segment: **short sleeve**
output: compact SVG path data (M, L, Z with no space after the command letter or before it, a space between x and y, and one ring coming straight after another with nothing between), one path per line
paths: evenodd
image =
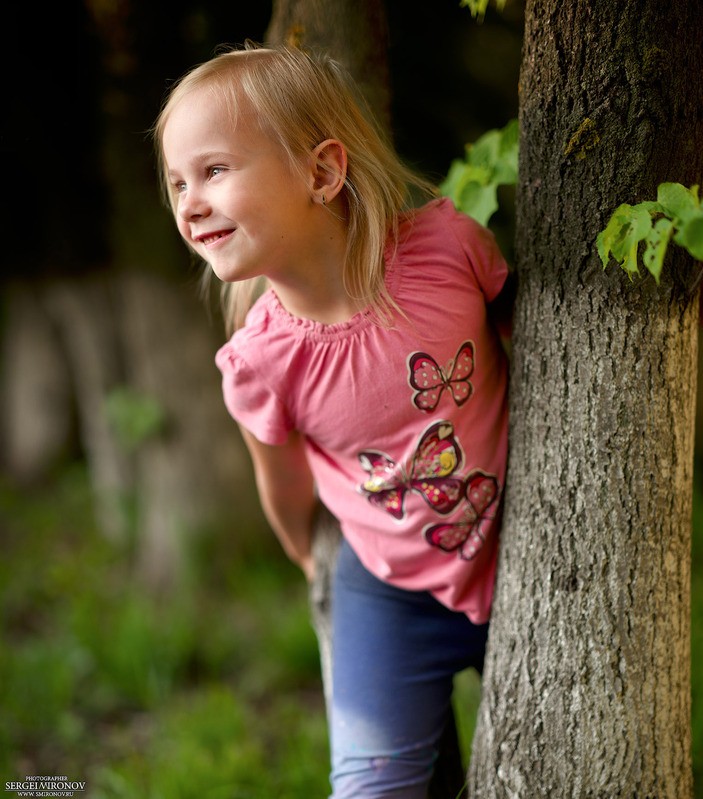
M493 233L487 228L465 214L457 212L453 223L453 227L476 277L478 284L488 304L496 299L504 285L509 273L507 264L498 246Z
M238 351L231 340L217 352L215 361L222 374L222 386L225 405L233 418L260 441L265 444L276 445L284 444L292 427L284 404L272 389L268 386L255 369L251 367Z

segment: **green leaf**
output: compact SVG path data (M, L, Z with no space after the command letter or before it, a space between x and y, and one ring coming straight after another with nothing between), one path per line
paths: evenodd
M489 0L461 0L460 6L464 7L468 7L473 17L481 21L483 20L486 11L489 4ZM502 11L505 5L506 0L496 0L496 7Z
M501 183L511 185L517 183L518 173L519 135L519 124L517 119L513 119L507 123L501 132L501 136L499 153L500 157L499 168L503 170Z
M465 161L456 160L451 163L450 169L444 182L442 183L440 188L445 195L453 197L460 195L468 183L474 182L483 185L487 185L490 181L492 173L489 168L466 163Z
M645 240L645 249L642 256L644 265L653 276L658 284L659 283L664 259L674 228L673 222L667 218L660 218L650 230L648 235Z
M688 189L681 184L668 182L662 184L658 187L657 202L663 213L673 220L684 222L701 210L698 198L698 185Z
M480 223L485 226L498 208L497 193L497 188L495 184L483 185L473 182L465 186L460 196L460 209Z
M703 210L699 209L698 213L689 217L678 232L675 238L675 242L686 248L691 255L698 260L703 261Z
M604 266L608 265L610 253L618 261L623 269L630 275L639 273L637 262L638 244L647 237L651 229L651 217L648 211L640 206L634 206L627 204L622 204L614 213L605 229L598 237L597 241L598 251Z
M622 224L622 213L624 208L628 208L629 206L620 205L616 210L611 217L605 229L598 234L597 241L597 247L599 255L603 264L604 268L608 266L610 260L610 256L615 242L621 234Z
M503 129L487 131L474 143L466 146L464 160L453 160L446 178L439 187L442 194L451 198L458 208L474 218L485 226L498 207L497 196L497 186L502 185L511 185L517 182L519 133L517 120L512 120Z
M642 254L642 262L658 284L669 242L673 239L675 243L683 247L696 259L703 260L703 211L698 194L698 186L694 185L689 189L678 183L667 182L659 185L656 202L643 202L634 206L622 203L614 212L604 230L599 233L596 241L598 253L605 269L612 256L631 277L639 271L637 262L641 241L645 244Z

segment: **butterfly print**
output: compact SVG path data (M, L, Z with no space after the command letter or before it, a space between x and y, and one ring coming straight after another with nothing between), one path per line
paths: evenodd
M433 424L421 434L408 470L384 453L377 451L363 451L358 456L362 467L369 475L359 490L368 498L370 503L382 509L398 520L403 519L405 498L408 492L418 493L431 508L441 514L446 514L452 511L464 497L464 480L453 475L462 467L463 453L454 433L453 425L447 421L440 421Z
M459 557L465 560L472 560L482 547L485 539L482 529L484 520L492 518L485 514L500 494L497 478L478 470L471 473L466 480L466 491L467 507L459 523L447 523L434 525L425 529L425 539L432 545L446 552L458 551Z
M415 352L408 359L408 382L415 391L412 401L419 410L429 412L436 408L445 389L450 392L457 406L463 405L470 397L473 391L473 387L469 379L474 369L474 344L470 341L465 341L460 346L455 357L443 369L429 353Z

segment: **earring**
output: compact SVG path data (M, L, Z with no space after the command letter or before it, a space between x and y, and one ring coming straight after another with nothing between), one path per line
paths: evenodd
M326 206L326 197L324 193L321 198L322 204L324 206Z

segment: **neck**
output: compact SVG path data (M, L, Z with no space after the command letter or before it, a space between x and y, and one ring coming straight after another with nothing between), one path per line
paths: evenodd
M364 308L362 304L348 295L341 281L340 272L340 282L320 281L305 283L301 282L294 285L289 282L270 280L271 284L279 300L285 309L294 316L327 324L333 324L347 321Z
M364 308L363 304L350 297L345 288L343 275L346 256L347 236L345 223L327 209L321 209L322 226L313 247L301 256L298 268L284 275L270 275L269 280L283 307L292 315L328 324L332 324L347 321Z

